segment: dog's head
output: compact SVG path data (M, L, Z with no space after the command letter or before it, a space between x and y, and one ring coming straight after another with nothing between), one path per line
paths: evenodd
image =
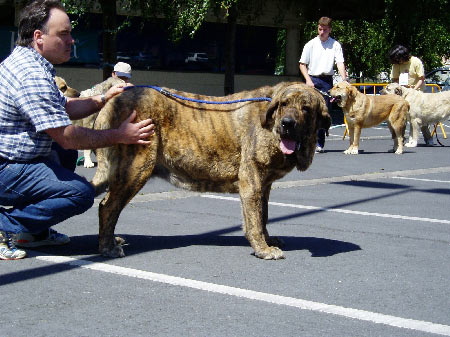
M55 81L58 88L66 97L78 97L81 95L80 94L76 89L69 87L64 79L58 76L55 76Z
M340 82L333 86L333 88L329 91L331 98L331 102L336 102L338 106L343 107L345 107L349 102L353 101L358 93L358 90L353 86L346 82Z
M302 170L306 170L312 161L316 144L317 132L320 127L327 130L331 127L331 118L328 112L325 101L321 94L312 88L302 83L297 83L280 87L279 90L276 89L273 95L272 100L262 120L263 127L271 129L280 139L280 149L284 155L295 162L297 169Z
M403 96L405 92L405 88L397 83L389 83L385 88L380 91L380 93L384 95L389 94L395 94L401 96Z

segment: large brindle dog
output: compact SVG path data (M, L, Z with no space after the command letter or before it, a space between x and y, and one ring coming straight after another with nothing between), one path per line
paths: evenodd
M132 87L113 99L101 110L95 125L96 129L116 128L135 109L139 121L150 117L157 126L150 145L119 145L97 150L98 168L92 182L98 194L102 192L109 186L108 192L99 205L99 252L105 256L123 258L122 239L113 237L119 215L128 202L133 198L149 179L156 166L165 168L169 181L178 186L195 191L226 192L240 193L243 216L243 230L257 257L265 259L282 259L283 253L279 246L281 242L276 238L269 236L266 226L268 218L268 201L272 183L285 175L295 167L302 171L309 167L313 159L318 128L329 129L331 122L323 97L315 90L301 83L289 83L285 82L271 87L267 86L251 91L247 91L224 97L210 97L164 89L173 93L195 99L224 102L259 97L270 97L272 102L262 101L241 102L231 104L215 105L191 102L168 96L150 88Z

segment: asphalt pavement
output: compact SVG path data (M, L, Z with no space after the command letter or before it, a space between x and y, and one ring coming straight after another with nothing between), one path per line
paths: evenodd
M389 153L393 143L386 125L363 130L359 156L343 155L349 139L343 140L344 127L334 125L326 142L325 153L316 154L310 168L304 172L294 171L274 184L270 199L268 231L285 242L283 260L267 261L256 258L242 232L239 196L230 194L203 194L184 191L156 178L151 180L122 212L115 231L130 243L124 247L126 258L108 259L97 255L98 201L89 211L57 225L55 229L72 237L70 245L27 250L29 257L19 261L1 261L0 286L2 305L0 336L246 336L346 336L450 336L450 140L437 133L443 146L425 147L421 138L417 148L406 148L403 156ZM76 172L90 179L96 170L78 166Z

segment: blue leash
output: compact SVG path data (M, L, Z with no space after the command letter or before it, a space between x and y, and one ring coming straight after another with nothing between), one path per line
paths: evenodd
M134 87L146 88L150 88L155 90L166 96L176 98L187 101L206 104L229 104L245 102L254 101L266 101L270 102L273 100L269 97L260 97L243 99L228 101L221 102L215 101L210 101L194 99L172 93L160 87L151 85L137 85L133 86L129 86L124 88L126 90L130 89Z

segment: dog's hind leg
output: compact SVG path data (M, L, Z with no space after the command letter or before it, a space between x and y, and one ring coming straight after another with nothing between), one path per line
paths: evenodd
M391 132L392 137L394 141L394 146L393 151L396 154L403 154L403 143L404 135L406 127L406 115L408 111L409 105L404 105L399 107L397 113L391 113L387 122L389 128Z
M157 141L155 140L150 146L144 147L137 145L123 145L119 146L120 150L115 151L114 156L121 159L120 166L115 168L114 173L109 175L109 191L99 206L99 253L108 257L121 257L125 256L123 249L120 244L122 239L114 237L115 226L123 209L135 195L136 195L149 179L156 164L156 153Z

